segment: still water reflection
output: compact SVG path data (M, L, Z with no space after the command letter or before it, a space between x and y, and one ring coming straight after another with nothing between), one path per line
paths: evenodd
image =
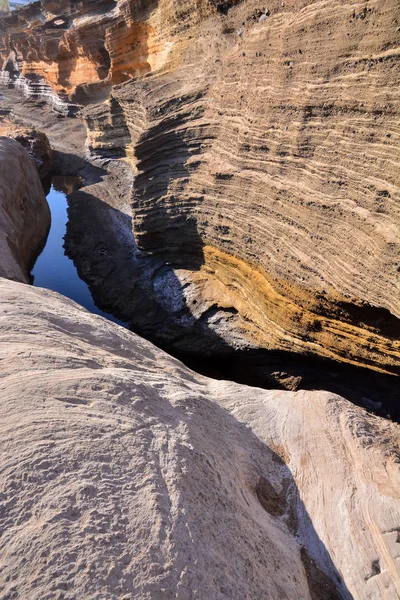
M128 326L109 314L102 311L96 306L86 283L80 278L73 262L65 253L63 245L68 219L67 210L68 206L66 193L70 193L79 186L79 178L73 177L54 177L51 188L47 196L47 200L51 211L51 226L45 247L37 259L31 274L35 286L47 288L57 292L73 300L91 312L102 316L125 327Z

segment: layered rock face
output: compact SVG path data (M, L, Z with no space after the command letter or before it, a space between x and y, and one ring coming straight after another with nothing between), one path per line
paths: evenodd
M28 282L30 270L33 261L40 247L45 240L50 224L50 214L40 179L33 160L17 141L0 136L0 276L22 282Z
M257 2L152 2L104 1L55 3L43 0L3 21L0 54L5 76L48 86L56 97L90 107L85 109L88 148L95 154L128 156L134 175L132 198L134 231L140 250L162 257L167 266L154 277L152 292L181 328L199 328L214 352L224 347L264 348L323 356L388 372L398 372L399 358L399 147L398 139L399 101L399 8L396 0L376 0L361 6L356 2L271 2L261 10ZM182 347L182 338L170 342Z
M70 195L66 249L76 249L82 271L99 293L114 299L150 334L180 349L214 353L239 348L263 348L318 355L394 373L399 364L397 243L398 211L396 59L397 7L392 0L368 2L366 8L353 2L269 2L268 10L252 2L42 1L1 21L0 49L4 78L37 100L46 99L64 114L82 106L87 130L87 147L102 169L92 167L80 157L81 123L70 119L50 119L48 108L31 105L8 117L23 122L41 114L58 149L54 161L82 176L84 187ZM331 392L264 390L202 377L136 335L86 311L57 294L0 278L0 389L1 393L0 596L9 599L223 599L392 600L400 597L399 425L372 415ZM29 260L47 228L48 214L33 161L16 141L1 138L0 276L27 282ZM127 204L133 206L133 228L138 245L127 235Z
M399 365L399 249L398 245L399 149L397 124L399 116L397 3L375 2L362 12L355 4L297 3L270 3L270 16L261 19L254 3L244 3L229 12L227 18L214 17L204 22L170 70L123 86L113 91L125 111L134 144L138 174L135 180L133 202L134 227L139 247L167 257L172 263L181 263L184 270L176 272L177 288L183 287L182 298L196 316L211 326L227 312L237 328L254 346L308 352L392 370ZM160 278L159 287L166 288L172 277Z
M57 294L4 280L0 280L1 436L3 463L1 483L1 596L37 599L71 598L198 598L323 599L390 600L399 597L399 426L370 415L337 396L322 392L270 392L201 377L139 337L90 313Z
M163 64L168 53L168 44L164 47L157 37L153 24L143 21L144 16L150 14L157 3L117 2L113 0L93 0L84 3L67 0L60 2L43 0L16 12L2 20L3 35L0 45L0 59L2 63L2 83L14 85L29 97L50 102L58 112L65 115L72 114L79 109L79 104L89 102L94 98L107 97L112 85L126 81L135 76L146 73Z

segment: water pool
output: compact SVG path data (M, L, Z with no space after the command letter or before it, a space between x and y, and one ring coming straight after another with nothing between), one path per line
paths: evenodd
M79 276L73 261L65 254L64 245L64 239L68 217L67 211L68 205L66 193L61 189L73 186L72 178L62 178L64 183L56 185L54 180L47 198L51 213L51 226L45 246L36 261L31 273L33 285L53 290L73 300L91 312L102 316L125 327L128 325L120 321L112 315L99 309L94 302L88 286Z

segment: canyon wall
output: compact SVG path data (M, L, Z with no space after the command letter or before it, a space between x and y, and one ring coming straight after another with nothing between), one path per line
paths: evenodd
M258 348L315 355L398 374L400 353L399 234L399 38L400 10L396 0L279 2L271 0L266 8L253 0L238 2L103 1L55 3L43 0L1 21L0 50L4 81L24 88L29 97L46 98L46 93L69 108L79 106L87 127L87 147L93 156L125 157L134 172L131 200L134 232L140 252L161 258L165 266L152 277L152 293L182 329L198 327L215 353L225 347ZM182 339L171 343L188 351Z
M42 0L0 21L0 52L3 84L15 87L31 101L8 100L4 132L28 120L42 122L55 147L54 168L72 169L83 178L85 187L69 196L70 226L65 243L76 251L81 270L103 296L112 295L154 335L185 351L198 347L203 354L238 348L285 350L296 356L312 354L395 373L399 363L398 224L398 53L398 7L393 0L366 2L269 2L268 7L247 2L171 2ZM0 597L36 600L111 599L222 599L391 600L400 597L399 427L327 391L269 391L203 377L141 338L50 291L28 286L29 264L49 225L49 214L34 162L16 141L0 137L0 452ZM87 157L97 168L82 159L82 119L86 122ZM127 232L131 207L136 245Z
M178 271L177 278L184 290L182 295L191 312L221 335L213 323L226 313L252 345L302 353L309 352L397 371L399 364L399 234L399 62L398 3L370 2L366 11L355 5L337 2L269 3L269 16L260 17L256 3L248 2L202 22L182 49L180 37L175 42L175 58L165 70L116 88L113 93L123 108L134 145L136 175L133 196L134 230L139 247L193 272ZM166 287L172 279L161 276L157 286Z

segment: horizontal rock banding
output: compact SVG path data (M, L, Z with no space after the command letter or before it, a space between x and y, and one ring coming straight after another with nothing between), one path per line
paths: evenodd
M392 0L371 2L369 7L335 2L270 2L268 11L252 2L76 2L44 0L6 21L18 51L6 46L19 70L47 85L53 97L88 105L84 111L90 153L110 158L124 156L125 161L94 160L109 170L94 168L64 147L82 150L81 122L47 117L56 145L55 164L80 173L85 187L69 196L69 224L64 247L75 250L99 294L141 318L139 326L184 351L201 348L203 354L242 348L277 350L294 356L314 354L393 373L399 364L398 276L395 271L398 187L396 129L398 108L391 76L397 69L395 43L385 38L396 10ZM197 598L340 599L393 598L399 595L399 428L330 393L269 391L203 378L141 338L82 309L59 295L0 278L0 387L1 395L0 594L8 598ZM27 282L27 264L48 217L34 164L16 141L0 139L0 275ZM35 48L41 31L39 56L21 57L21 48ZM129 234L129 198L139 251ZM280 363L275 381L293 380ZM130 280L125 284L117 274L122 262ZM380 400L362 399L373 410L379 408ZM375 141L366 143L366 130L374 129ZM45 56L53 41L54 48L47 66ZM14 115L24 121L23 106ZM368 87L371 97L359 99Z
M213 247L260 268L275 280L288 282L292 300L302 306L302 292L325 296L328 304L351 304L385 308L394 330L383 333L382 360L386 362L387 346L395 352L388 362L398 366L398 329L396 319L400 314L398 234L400 219L397 203L399 196L398 94L393 73L399 74L393 17L394 6L376 2L361 20L346 6L304 3L299 10L293 4L281 9L274 4L267 21L252 20L252 3L243 3L221 23L213 19L188 47L179 67L171 73L131 83L114 92L124 107L134 140L138 171L133 200L134 228L140 248L165 254L172 263L183 263L190 269L192 253L200 266L206 260L204 246ZM353 351L348 347L339 351L340 358L378 364L366 331L363 343L356 332ZM137 139L137 104L147 107L143 130ZM346 327L338 324L331 333L339 350ZM243 297L257 296L258 289L243 281ZM261 316L249 306L242 313L254 323ZM273 336L264 325L261 346L268 346ZM288 320L285 307L278 320L282 323ZM311 343L307 349L318 354L320 350ZM319 327L322 310L311 329ZM298 335L301 330L291 325L292 334ZM281 334L277 346L285 342ZM220 25L220 36L213 32ZM218 269L213 274L218 281Z
M252 272L259 271L267 282L279 282L276 291L287 299L277 309L268 300L252 301L260 296L253 279L240 278L242 289L231 285L232 307L240 312L236 320L220 311L220 327L214 318L213 331L234 347L235 341L224 333L235 322L240 330L241 344L263 348L292 346L302 353L313 353L392 372L398 367L398 320L400 316L399 271L399 100L398 95L399 35L395 23L399 10L395 0L377 0L362 10L356 2L270 2L267 11L260 11L255 2L195 3L172 4L166 0L144 6L135 2L93 3L80 15L68 1L50 17L47 2L40 9L50 25L56 17L65 18L65 28L45 30L39 58L52 62L48 75L22 49L34 44L36 24L28 30L4 20L3 69L12 43L23 70L39 71L51 86L86 105L84 117L88 130L87 148L95 155L128 157L134 176L132 200L134 232L140 249L194 274L185 276L184 298L198 294L196 313L184 302L195 321L208 323L208 313L215 300L214 287L222 290L227 283L224 268L207 268L207 247L246 264ZM290 303L309 313L297 322L286 313ZM51 40L57 40L53 57L44 58ZM75 57L75 68L66 69L65 53ZM89 56L86 76L79 63L82 56ZM359 319L358 331L349 330ZM91 31L97 32L95 49Z

